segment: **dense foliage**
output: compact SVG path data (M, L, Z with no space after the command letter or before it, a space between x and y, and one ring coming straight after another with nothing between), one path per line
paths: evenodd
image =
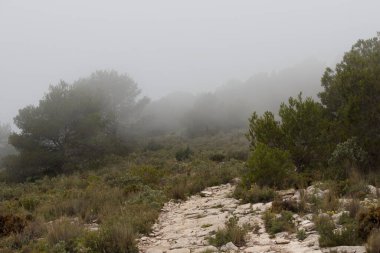
M355 170L366 173L371 170L378 170L380 163L379 156L380 134L379 130L380 120L380 42L378 38L358 41L343 58L342 62L337 65L335 70L327 68L322 79L322 84L324 91L320 93L321 103L310 98L303 99L300 93L297 98L290 97L287 103L282 103L278 113L279 119L272 112L266 112L261 116L254 112L249 121L249 131L247 135L250 142L252 151L251 155L250 170L247 174L247 178L254 182L260 182L261 185L278 186L276 174L286 163L274 165L275 161L280 159L280 152L288 152L298 173L311 175L316 180L319 176L338 178L346 178ZM260 181L260 177L251 177L259 171L265 171L263 178L269 177L266 182ZM280 175L290 179L294 176L290 173L284 173Z
M322 79L322 83L324 90L320 95L321 101L329 115L334 132L333 133L339 142L343 142L352 137L357 137L358 144L368 153L368 158L370 163L370 167L375 168L379 166L380 158L380 152L379 148L380 142L380 108L380 38L374 38L366 40L360 40L352 47L351 51L345 54L342 61L336 65L335 70L327 69Z
M143 104L144 100L136 101L139 91L136 84L126 76L119 75L115 72L97 72L86 79L81 79L72 85L62 82L55 86L51 86L48 93L40 101L38 106L28 106L20 110L14 121L21 132L11 134L8 141L18 150L18 154L6 158L5 164L11 178L18 179L75 170L94 164L108 154L124 154L128 151L127 134L133 118Z

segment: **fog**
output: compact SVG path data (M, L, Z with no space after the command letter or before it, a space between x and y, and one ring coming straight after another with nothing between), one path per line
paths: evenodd
M281 100L300 91L312 96L318 92L320 76L326 66L333 66L357 39L374 37L380 29L380 1L356 1L352 0L322 1L252 1L201 0L183 1L97 1L91 0L71 1L22 1L0 0L0 122L10 123L19 109L29 104L36 104L51 84L57 84L61 80L72 82L99 69L112 70L128 74L140 87L142 94L154 99L145 115L153 114L155 105L160 104L171 118L176 117L176 127L183 123L182 114L190 113L195 103L205 96L214 96L215 106L220 109L219 100L229 100L224 106L231 109L234 101L252 101L241 108L242 103L236 107L245 117L250 110L261 110L265 107L275 108ZM174 103L183 107L176 106L176 112L168 114ZM171 101L162 97L173 93ZM161 125L169 121L161 118Z

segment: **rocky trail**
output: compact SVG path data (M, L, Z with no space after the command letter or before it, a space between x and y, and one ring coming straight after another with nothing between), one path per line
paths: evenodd
M314 230L315 226L311 220L311 215L305 215L303 218L295 214L294 219L298 229L304 229L307 236L305 240L300 241L296 238L296 234L278 233L274 238L270 238L269 234L265 232L264 223L261 217L261 213L271 207L271 203L243 204L239 204L239 201L231 197L234 187L229 184L207 188L198 195L192 196L188 200L177 203L170 201L163 207L162 212L157 222L153 228L153 232L148 236L141 237L139 241L139 247L141 252L148 253L180 253L221 252L293 252L306 253L329 252L334 249L337 252L363 252L363 247L352 248L326 249L320 249L318 245L318 234ZM209 245L207 238L219 228L223 228L227 220L234 216L239 218L239 224L243 224L247 223L255 227L260 226L259 230L247 232L246 243L243 247L237 247L233 243L229 243L219 248ZM290 198L297 194L294 190L284 194L289 194Z

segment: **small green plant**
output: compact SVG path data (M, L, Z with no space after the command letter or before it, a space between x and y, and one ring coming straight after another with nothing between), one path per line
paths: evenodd
M273 200L276 194L274 190L270 188L265 186L263 187L258 187L260 186L253 184L248 190L243 184L239 184L235 189L234 194L233 192L234 197L238 199L242 199L243 204L244 203L254 203L265 202L263 203L269 202Z
M204 224L200 227L203 228L207 228L213 225L211 224L206 223L208 224Z
M303 229L299 229L301 230L297 230L296 238L300 241L304 241L302 240L306 239L307 236L305 230Z
M266 231L271 235L273 235L280 232L286 231L291 233L295 232L295 226L293 222L293 213L292 213L288 211L282 211L280 215L278 217L276 214L269 211L267 211L263 214L263 218L265 225Z
M241 226L238 225L238 218L236 217L232 217L226 222L225 227L225 228L217 230L214 236L215 237L209 237L209 243L212 245L219 247L226 244L226 243L231 242L235 244L237 246L242 246L244 245L246 241L245 237L249 229L249 225L245 225Z

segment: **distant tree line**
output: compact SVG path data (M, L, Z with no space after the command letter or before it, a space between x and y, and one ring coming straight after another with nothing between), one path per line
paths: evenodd
M37 106L28 106L20 110L13 122L20 130L11 134L9 127L0 127L0 157L10 179L20 180L82 169L97 166L107 155L124 155L129 153L141 138L174 133L193 137L248 127L246 121L254 107L256 110L249 119L248 137L250 141L252 150L250 164L252 175L248 177L260 181L256 173L262 169L266 173L260 173L262 178L276 178L266 174L279 169L274 160L277 156L286 166L287 176L296 177L298 172L315 176L331 174L336 177L344 177L354 168L367 172L379 168L380 120L380 48L378 38L358 41L334 70L327 68L322 78L322 90L319 94L320 101L313 97L304 97L300 94L279 105L279 100L286 94L301 89L301 81L306 82L310 77L312 85L307 86L306 90L309 95L318 90L317 86L313 83L320 66L314 63L288 70L272 75L259 75L244 82L233 82L219 89L215 92L196 96L178 93L150 103L147 97L140 98L140 90L135 82L126 75L121 75L114 71L98 71L86 78L79 79L70 85L63 81L49 89ZM264 108L275 109L279 107L278 113L265 112Z
M269 74L257 74L245 81L230 81L213 92L194 95L187 93L174 93L162 98L147 105L143 112L144 124L140 125L139 129L144 131L145 135L169 134L173 133L186 135L188 137L195 137L207 135L212 135L222 132L226 132L238 129L247 129L247 119L254 110L261 114L267 110L277 110L281 102L302 89L304 94L311 96L316 95L321 89L320 84L320 77L323 73L324 66L316 60L309 59L297 65L277 72Z

